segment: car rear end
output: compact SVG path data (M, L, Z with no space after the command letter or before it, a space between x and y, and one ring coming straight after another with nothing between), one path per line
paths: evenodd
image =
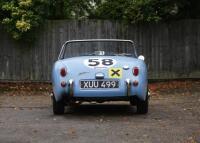
M145 100L147 88L147 73L146 66L143 61L135 58L115 56L116 57L107 56L102 57L78 57L59 61L55 64L52 78L54 82L53 88L56 95L56 100L60 100L64 97L62 96L77 99L86 99L88 100L97 98L98 99L113 99L113 100L117 99L126 100L132 96L136 96L140 99ZM99 59L96 61L109 60L114 61L112 66L97 67L99 66L91 67L86 61L90 61L92 59Z
M53 109L55 114L64 113L64 106L72 102L81 101L95 101L99 102L117 100L129 100L132 105L137 105L137 111L141 113L147 113L148 109L148 100L147 77L147 71L146 66L143 60L137 57L137 56L133 42L129 40L96 39L92 40L79 40L67 41L63 46L59 55L58 60L54 65L52 74L53 94ZM132 49L132 52L128 53L128 49ZM108 44L101 44L101 42L105 42ZM90 52L85 55L85 51ZM83 46L85 42L90 42L86 44ZM98 42L95 45L94 42ZM127 48L129 44L130 48ZM78 50L74 49L78 48ZM67 52L66 50L70 50Z

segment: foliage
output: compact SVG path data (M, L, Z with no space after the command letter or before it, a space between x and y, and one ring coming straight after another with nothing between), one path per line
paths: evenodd
M29 32L36 27L38 27L43 18L42 16L44 15L43 11L45 7L46 1L42 0L33 0L35 1L29 0L1 0L0 3L2 16L1 14L1 21L3 25L5 25L6 28L9 33L11 33L14 39L21 39L24 34Z
M98 4L101 3L101 0L49 0L49 12L48 19L81 19L90 17L94 16L94 12L97 7Z
M65 8L64 12L66 16L67 14L67 18L74 19L81 19L86 18L94 12L92 11L96 8L95 7L96 2L94 1L86 0L88 1L82 0L68 0L64 2L64 6Z
M0 20L7 30L12 35L14 39L22 39L28 35L32 31L41 24L43 20L48 19L81 19L86 18L90 15L92 15L94 8L95 10L96 3L100 2L100 0L84 1L86 0L0 0Z
M119 19L128 21L129 23L148 22L156 22L162 20L178 19L185 18L200 18L200 2L197 0L114 0L116 1L109 0L105 0L100 4L96 10L96 14L97 18L104 19Z
M124 13L130 2L127 0L114 0L116 1L110 0L106 0L108 1L104 1L100 4L99 5L95 12L96 17L100 19L112 19L119 20L123 18Z
M86 0L88 1L82 0L0 0L0 21L6 28L8 32L12 34L13 38L18 39L25 37L29 33L41 24L43 20L48 19L87 19L85 18L94 19L107 19L122 20L126 21L130 23L147 22L155 22L163 20L165 21L173 19L194 18L200 18L200 0Z
M133 1L125 11L124 16L124 18L132 23L143 22L152 22L150 21L156 22L166 18L172 16L177 13L177 5L174 3L170 3L166 1L150 0L145 0L141 1Z

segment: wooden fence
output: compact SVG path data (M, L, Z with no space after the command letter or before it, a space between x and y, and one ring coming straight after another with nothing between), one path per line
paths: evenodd
M38 81L42 82L51 80L51 69L54 62L56 60L62 45L66 40L73 39L107 38L112 39L130 39L135 41L138 54L143 54L146 58L146 63L148 64L149 72L149 79L162 79L185 78L200 78L200 20L185 20L167 23L148 24L128 25L115 21L110 21L90 20L84 21L63 20L59 21L48 21L44 23L44 26L40 27L36 32L36 38L32 43L18 42L14 41L0 26L0 81Z

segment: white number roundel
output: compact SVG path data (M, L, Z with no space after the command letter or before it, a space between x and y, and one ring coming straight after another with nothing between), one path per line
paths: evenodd
M84 64L89 67L92 68L106 68L112 66L116 64L116 60L108 58L92 58L84 60Z

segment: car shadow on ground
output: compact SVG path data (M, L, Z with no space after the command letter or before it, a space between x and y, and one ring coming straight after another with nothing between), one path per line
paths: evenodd
M115 104L98 104L94 105L81 105L73 107L68 108L67 106L66 111L64 115L65 116L71 115L74 116L102 116L100 115L109 116L119 116L123 115L124 116L128 116L137 115L136 110L136 106L125 105Z

